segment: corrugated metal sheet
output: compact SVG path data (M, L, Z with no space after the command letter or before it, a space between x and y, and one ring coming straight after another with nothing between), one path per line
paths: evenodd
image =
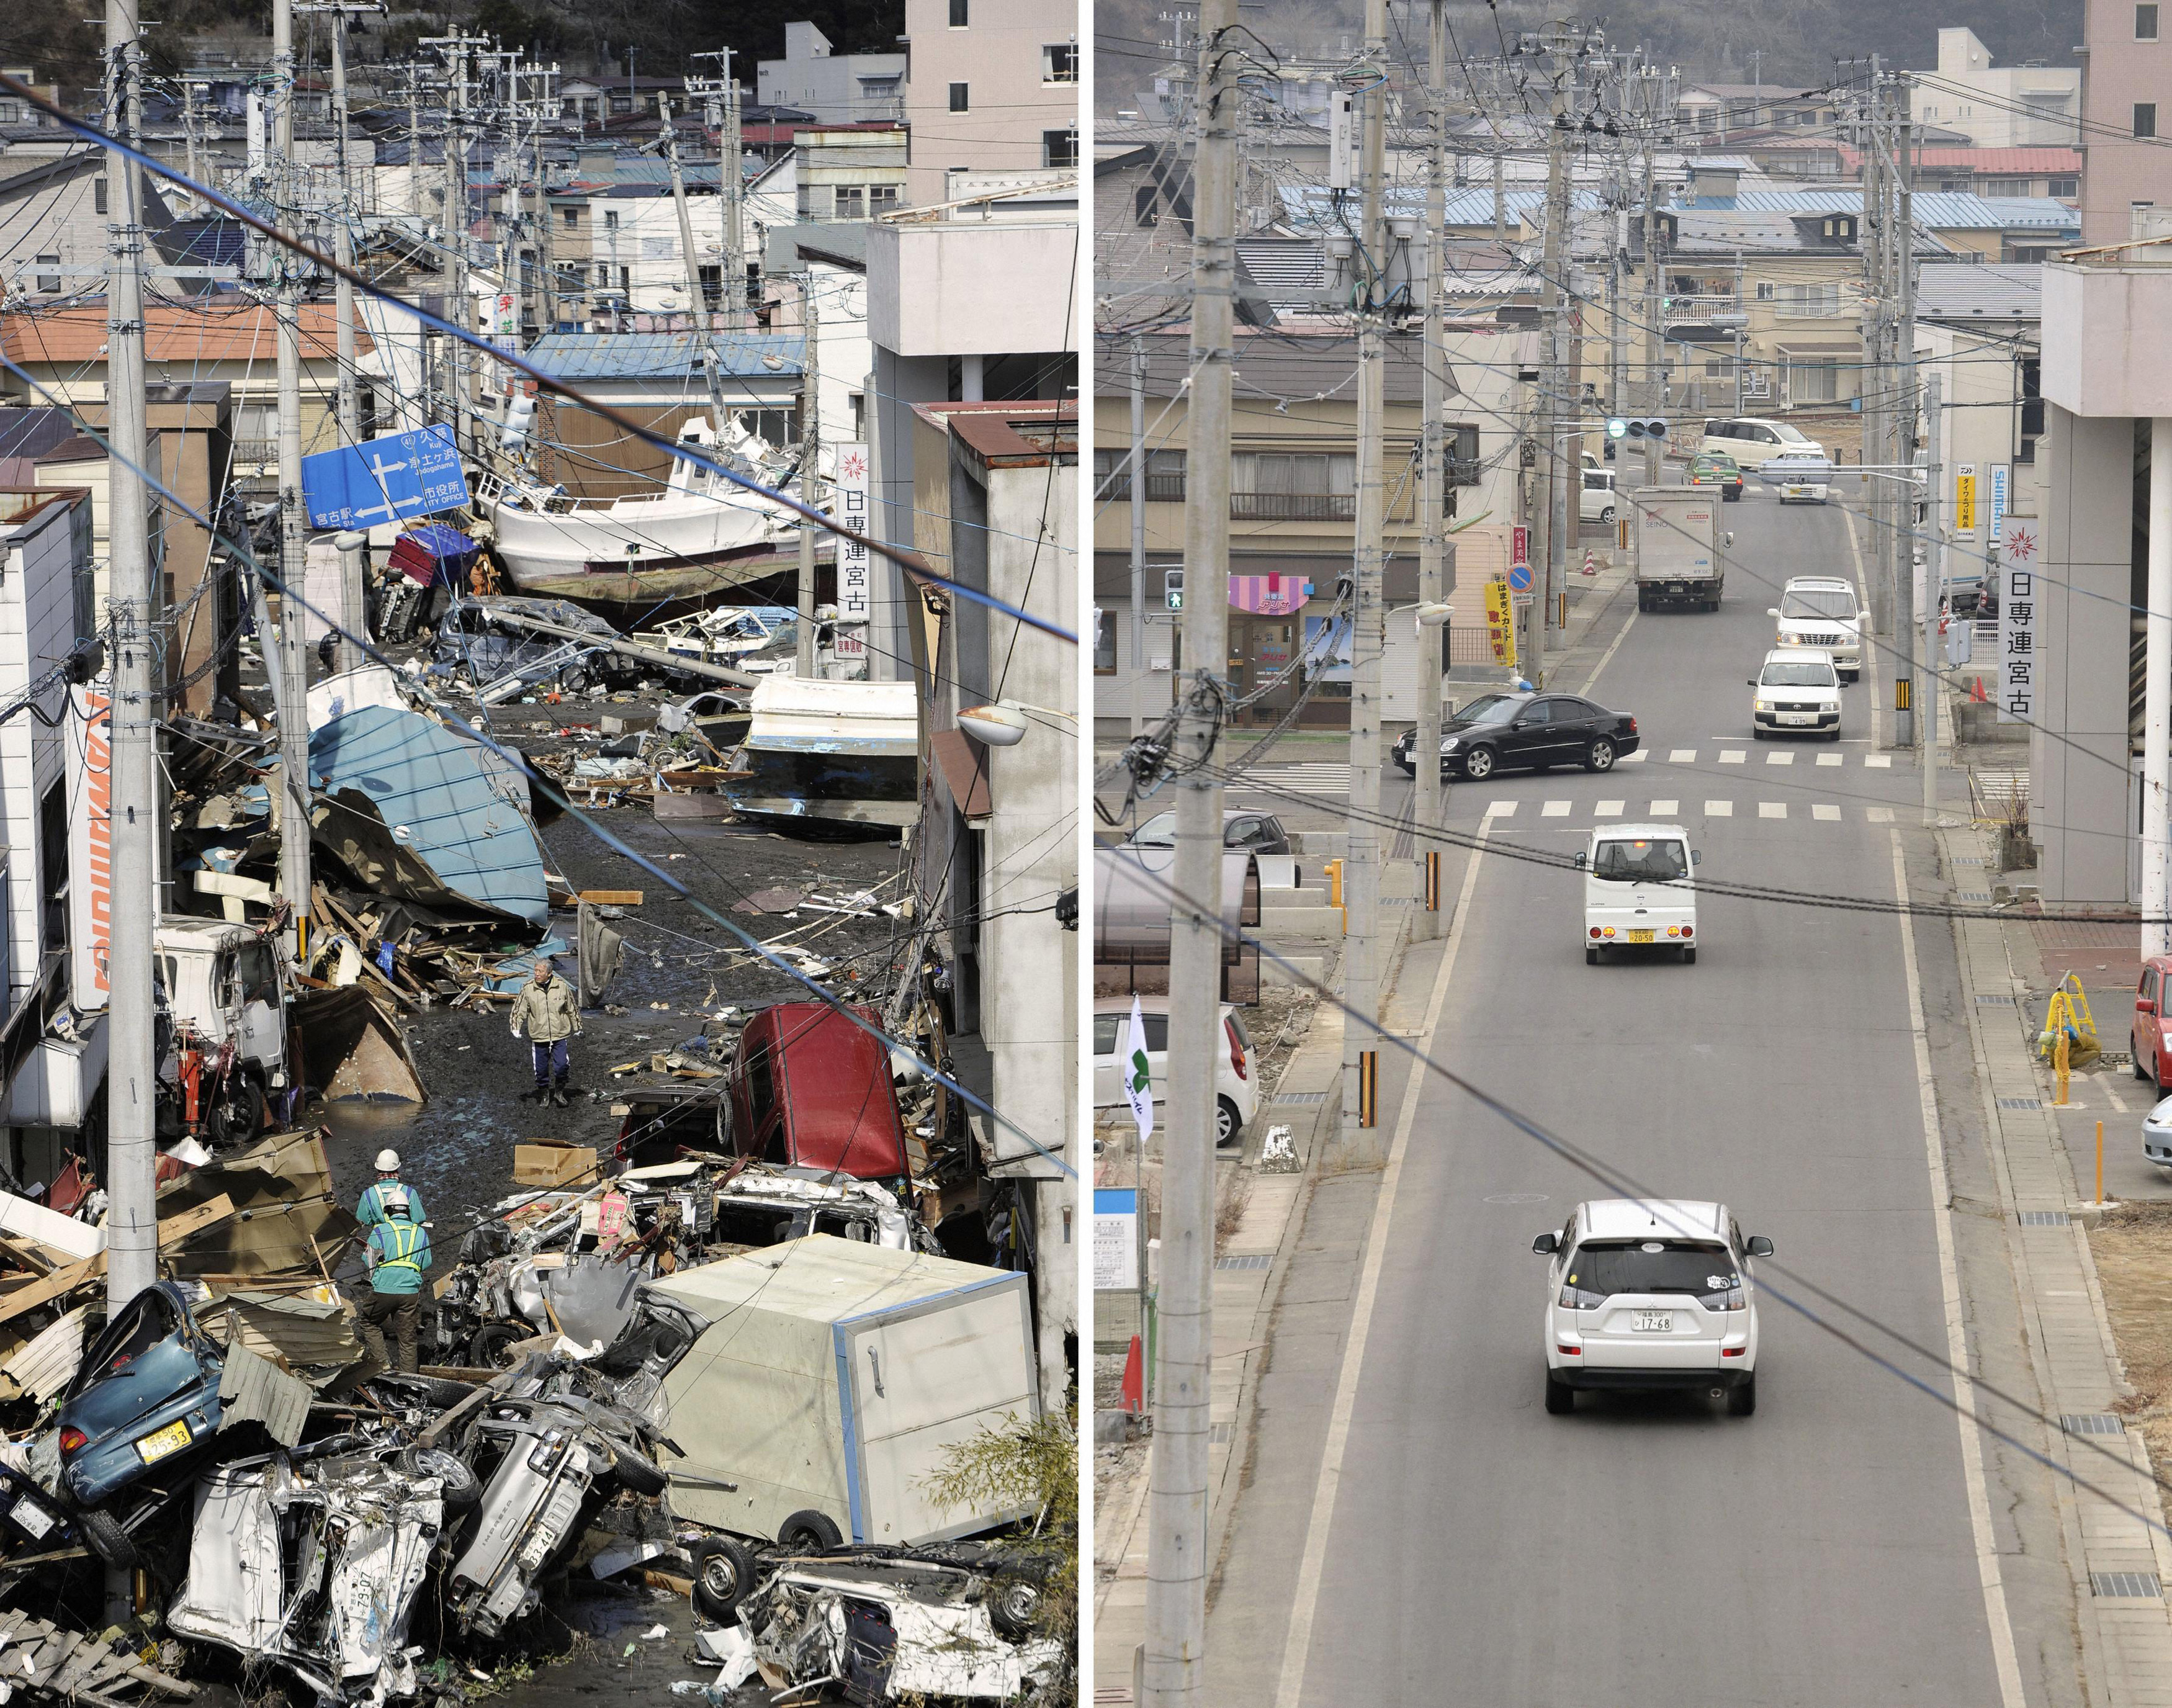
M546 371L567 380L676 379L698 372L700 339L693 333L550 333L540 337L528 353L529 360ZM714 334L711 339L722 358L723 373L729 377L782 378L803 372L805 342L800 335L777 333ZM766 358L775 357L782 365L772 369Z
M260 1423L274 1442L288 1447L299 1442L313 1394L306 1381L281 1371L276 1365L241 1346L229 1346L225 1355L219 1393L222 1432L245 1423Z
M1984 197L1966 192L1917 192L1912 200L1917 223L1930 229L1998 229L2019 228L2079 231L2077 210L2049 197ZM1784 191L1743 191L1734 199L1735 208L1744 211L1799 214L1862 211L1862 191L1852 189Z
M1919 167L1966 168L1995 173L2076 173L2082 169L2082 151L2076 148L2056 146L2004 148L1933 148L1918 150L1917 158Z
M1285 186L1279 188L1286 218L1294 225L1325 230L1343 229L1334 210L1331 191L1310 186ZM1492 225L1493 197L1490 186L1481 189L1465 188L1448 192L1444 222L1448 227ZM1422 217L1425 213L1426 191L1422 186L1391 186L1384 197L1388 216ZM1541 208L1546 197L1543 190L1505 191L1503 200L1507 216L1512 222ZM1595 212L1603 205L1596 191L1573 191L1572 204L1577 213Z
M295 1296L254 1292L230 1294L198 1313L208 1331L230 1349L237 1347L267 1360L282 1360L290 1369L347 1366L360 1360L363 1351L352 1306L308 1294Z
M1924 319L1970 319L2035 320L2040 313L2042 265L2032 263L1923 267L1920 270L1916 298L1917 315Z
M70 1311L24 1345L0 1366L0 1371L13 1380L19 1388L42 1402L59 1393L73 1377L83 1358L87 1305Z

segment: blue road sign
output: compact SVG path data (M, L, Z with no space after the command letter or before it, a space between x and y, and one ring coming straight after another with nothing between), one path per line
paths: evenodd
M320 528L360 528L421 516L465 505L470 498L450 428L443 425L374 438L358 447L344 448L303 458L301 465L303 491L309 525Z
M1513 590L1519 592L1527 592L1531 590L1533 583L1532 569L1528 563L1518 563L1511 566L1508 575L1509 584Z

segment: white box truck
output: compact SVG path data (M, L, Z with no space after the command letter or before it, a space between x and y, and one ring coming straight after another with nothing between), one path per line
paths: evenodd
M1721 601L1724 569L1721 552L1732 543L1732 533L1718 528L1718 489L1697 487L1643 487L1634 491L1632 549L1640 612L1679 604L1695 610L1718 611Z
M1040 1404L1026 1275L826 1235L814 1235L659 1278L643 1287L645 1309L676 1307L693 1339L662 1379L663 1435L670 1511L681 1519L766 1541L917 1544L980 1532L1029 1516L1026 1511L944 1508L932 1503L924 1484L951 1448L983 1431L1036 1419Z

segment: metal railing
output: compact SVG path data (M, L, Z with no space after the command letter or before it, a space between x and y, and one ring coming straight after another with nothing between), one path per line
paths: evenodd
M1739 298L1730 294L1719 296L1669 296L1663 315L1667 321L1677 323L1708 323L1723 317L1739 315L1744 313L1743 304Z
M272 439L237 439L233 441L233 464L237 467L276 464L278 456L277 442Z
M1255 520L1334 521L1355 520L1355 494L1231 493L1229 514L1232 520Z

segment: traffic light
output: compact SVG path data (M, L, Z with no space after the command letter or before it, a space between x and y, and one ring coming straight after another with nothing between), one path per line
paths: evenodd
M1667 434L1667 423L1662 418L1610 418L1605 425L1608 438L1617 440L1625 438L1634 439L1664 439Z
M1164 594L1166 608L1172 612L1180 612L1184 608L1184 570L1180 568L1164 570Z

